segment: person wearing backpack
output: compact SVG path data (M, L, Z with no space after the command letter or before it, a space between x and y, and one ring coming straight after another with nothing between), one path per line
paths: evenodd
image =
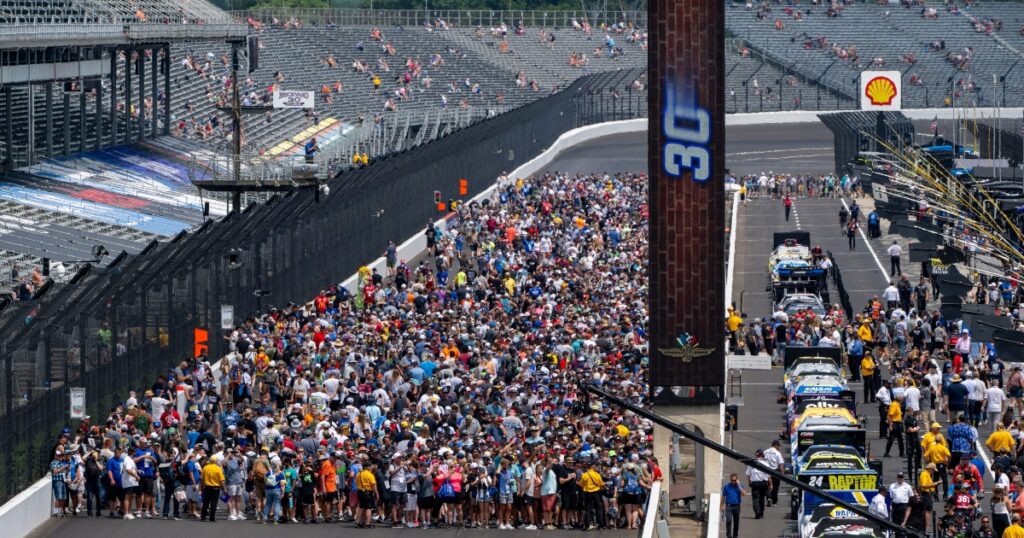
M268 451L265 447L261 449L259 457L255 460L252 470L252 477L254 486L253 497L255 498L254 505L255 512L257 516L257 521L261 519L265 503L265 498L266 494L265 485L266 476L270 469L270 462L268 456Z
M637 523L641 516L642 512L640 506L642 501L643 489L641 482L641 476L639 470L634 463L630 462L623 467L621 475L621 492L619 496L619 504L622 508L622 512L626 519L629 529L638 529Z
M458 499L458 495L450 478L450 466L446 472L439 466L434 474L434 484L436 488L435 495L435 507L432 515L437 518L439 526L450 526L454 520L454 506Z
M271 522L276 525L279 521L282 515L281 504L281 499L285 483L285 478L281 468L281 464L280 460L276 459L271 462L270 470L265 474L265 492L266 496L263 510L260 514L259 520L264 524Z
M169 519L171 505L173 502L173 520L180 520L180 502L177 496L178 481L177 479L179 462L177 458L177 450L173 449L166 457L162 458L157 467L157 472L163 486L164 494L162 506L162 519Z

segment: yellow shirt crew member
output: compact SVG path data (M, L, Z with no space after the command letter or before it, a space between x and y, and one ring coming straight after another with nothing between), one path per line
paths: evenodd
M901 406L898 401L892 401L889 406L887 414L887 418L890 423L902 423L903 419L903 415Z
M357 474L356 481L356 486L359 491L369 492L376 491L377 487L377 483L374 474L368 469L364 468Z
M601 475L592 468L583 474L579 481L579 485L584 492L585 493L595 493L601 491L604 486L604 483Z
M872 331L870 327L867 323L863 323L856 332L865 345L866 346L873 342L873 335Z
M933 422L930 426L930 431L923 436L921 443L922 453L926 452L931 445L937 443L945 444L945 438L940 432L940 424Z
M728 331L732 332L736 332L742 324L742 318L738 315L730 307L730 313L726 320L727 326Z
M933 443L923 454L923 458L929 463L933 463L939 465L945 465L950 461L951 453L944 443Z
M870 353L865 355L864 356L860 364L861 376L864 378L868 378L874 375L877 368L873 358Z
M1013 517L1013 524L1009 527L1005 529L1003 533L1001 538L1024 538L1024 527L1021 527L1020 522L1020 516L1015 514Z
M921 472L918 479L918 486L921 491L925 493L934 494L936 493L937 489L935 482L930 471L937 469L936 464L930 462Z
M985 445L994 452L998 454L1001 450L1005 450L1009 451L1016 446L1013 436L1006 430L1002 424L997 424L997 429L987 438Z
M204 486L209 487L221 487L225 481L225 477L223 471L219 465L210 461L201 469L201 479Z

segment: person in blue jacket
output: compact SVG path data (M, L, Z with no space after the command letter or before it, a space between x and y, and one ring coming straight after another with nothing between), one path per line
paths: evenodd
M881 237L880 222L880 217L877 212L873 210L869 213L868 218L868 228L869 238L873 239Z

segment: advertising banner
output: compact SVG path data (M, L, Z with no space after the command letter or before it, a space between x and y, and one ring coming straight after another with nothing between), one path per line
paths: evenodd
M880 111L901 111L902 88L901 83L901 71L862 71L860 82L860 90L861 110Z
M314 108L315 99L313 91L291 91L279 90L273 92L273 108L277 109L288 108L302 108L309 109Z
M86 414L86 389L83 387L69 387L70 401L70 418L78 420L85 418Z

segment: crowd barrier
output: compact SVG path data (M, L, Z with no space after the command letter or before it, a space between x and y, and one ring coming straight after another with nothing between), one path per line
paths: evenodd
M854 315L854 309L848 292L843 281L839 267L831 251L827 251L826 255L831 260L832 266L829 271L829 275L833 280L839 296L839 304L843 309L848 320L852 320Z
M484 27L489 28L505 24L511 27L519 22L527 27L563 28L571 27L574 21L580 22L588 21L596 28L603 24L613 25L621 21L643 28L647 26L647 12L643 10L604 10L600 11L548 10L426 9L385 10L333 8L269 7L229 12L242 20L251 20L265 24L272 24L275 18L282 24L294 19L304 25L373 26L415 27L442 21L448 26L466 28Z

